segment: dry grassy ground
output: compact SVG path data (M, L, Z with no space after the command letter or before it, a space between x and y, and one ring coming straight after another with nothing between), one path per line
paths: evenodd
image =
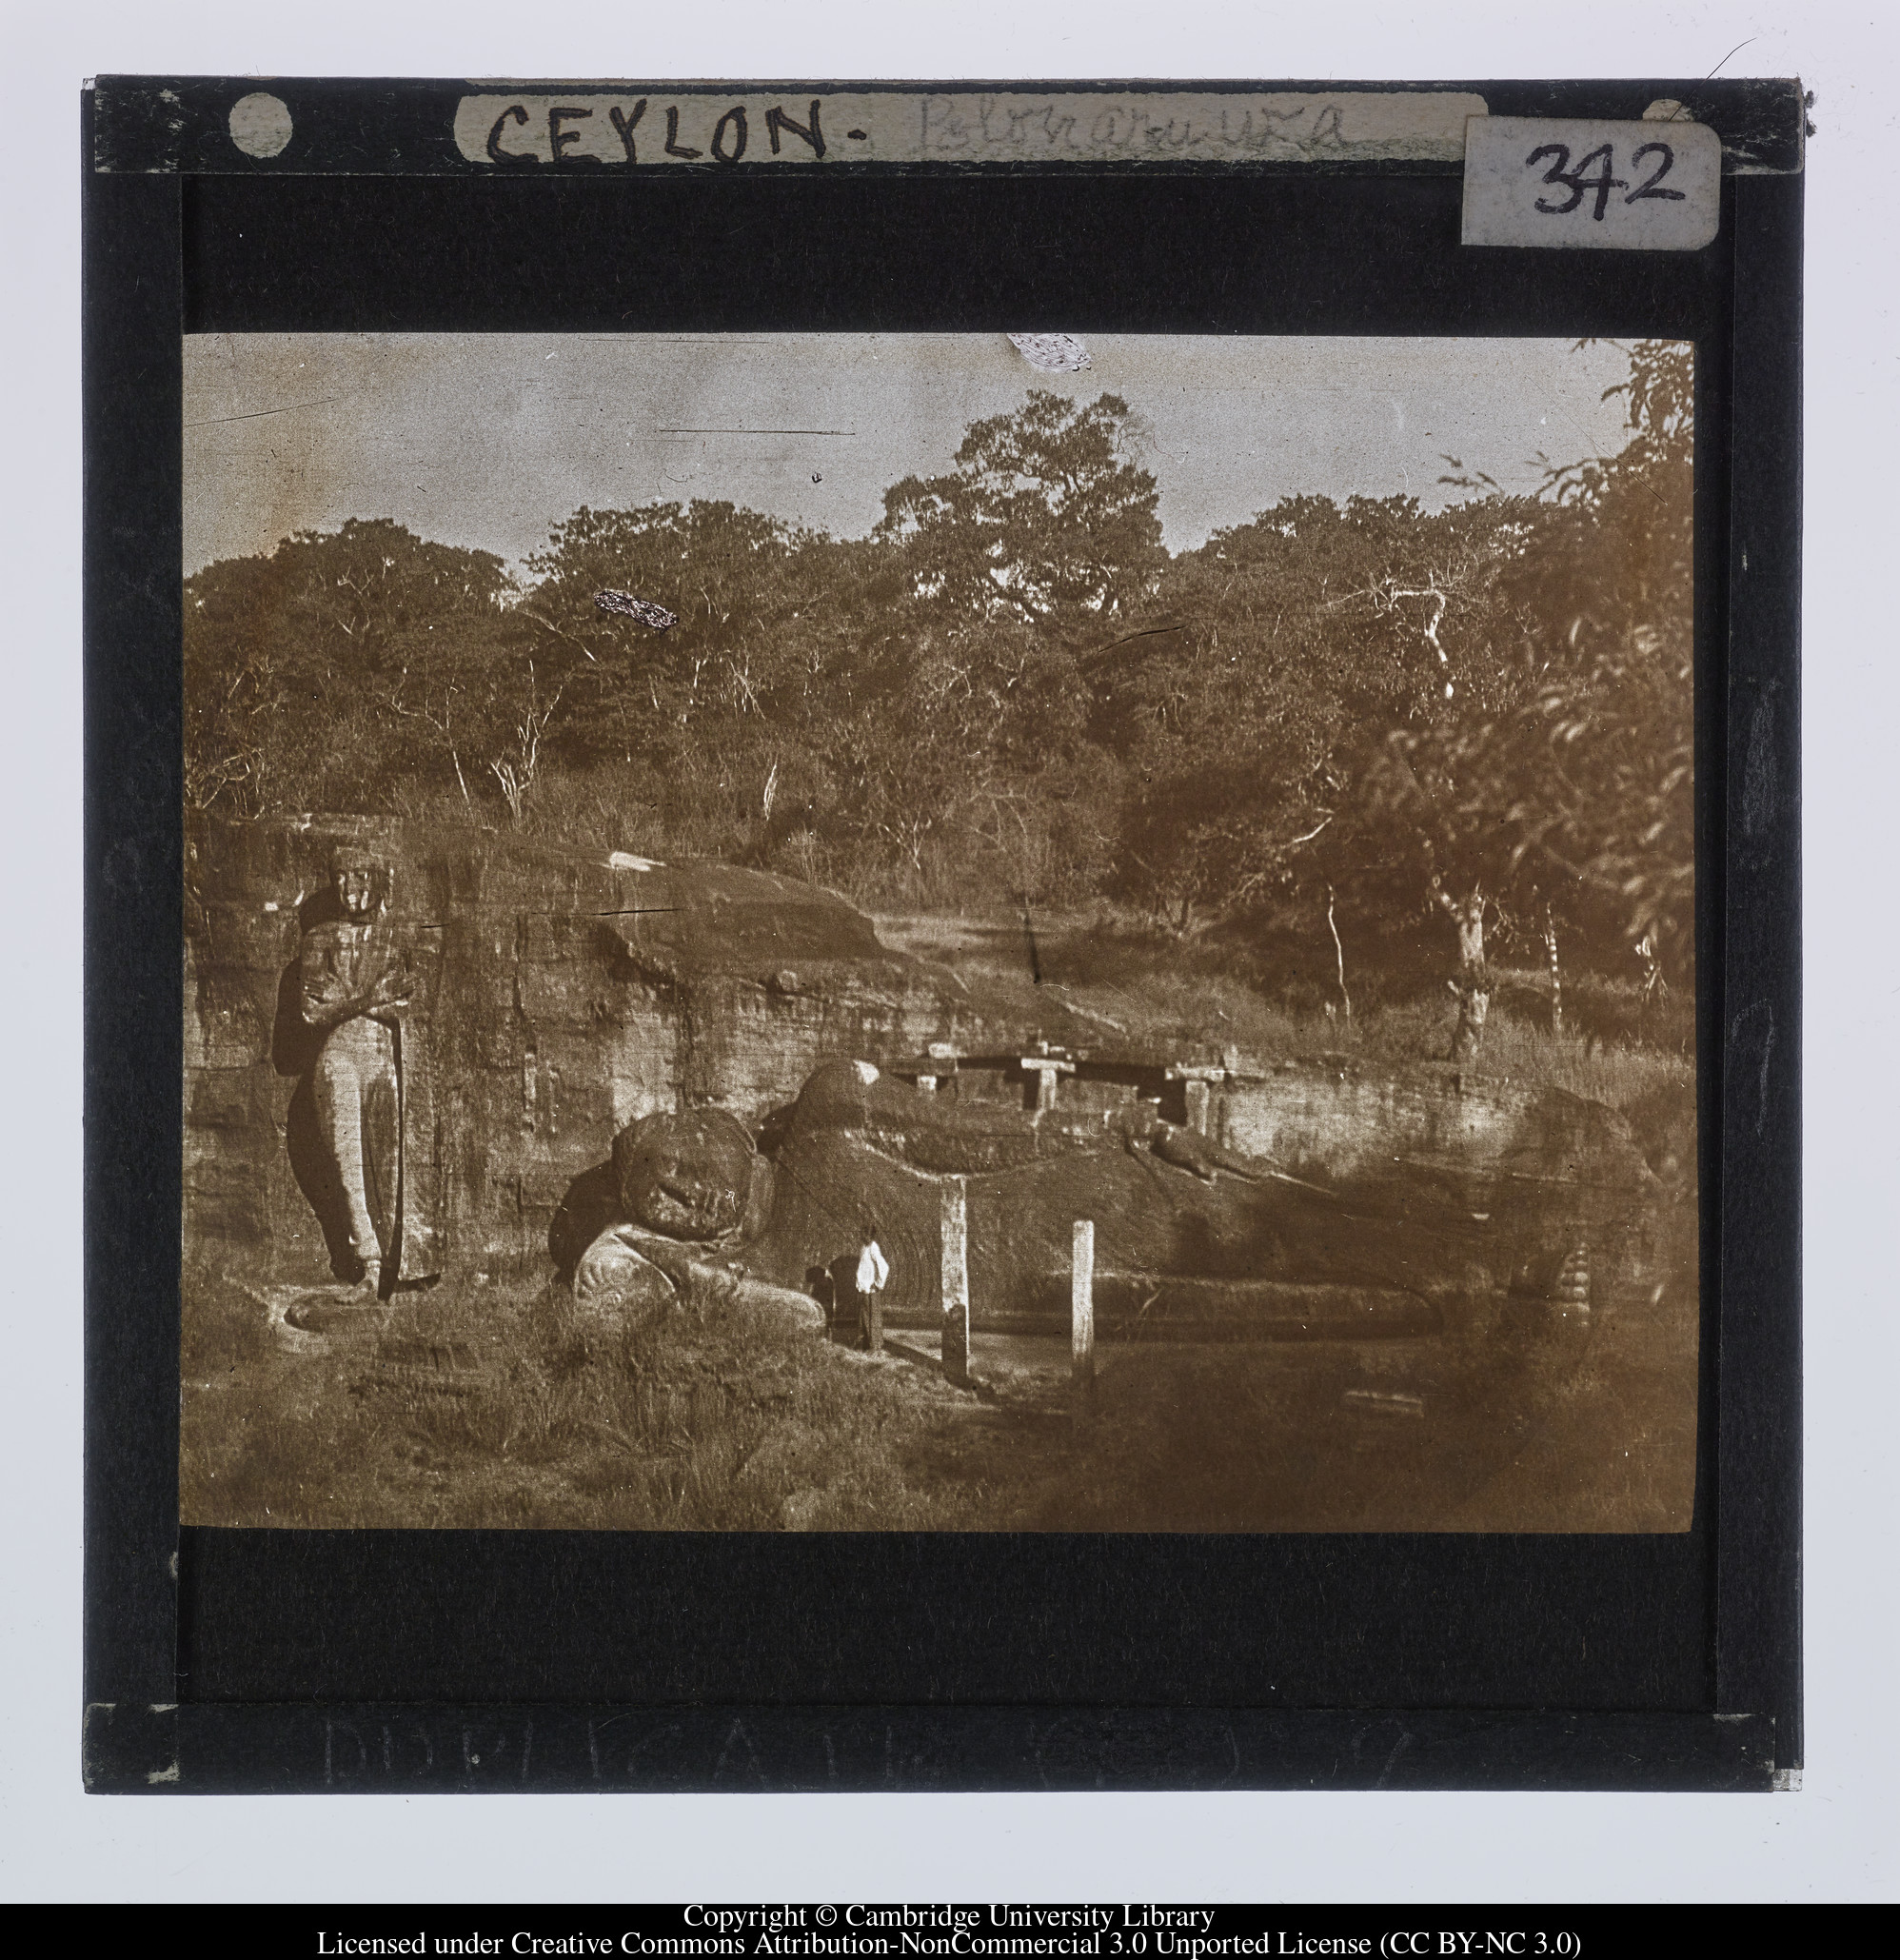
M998 1479L1019 1484L1056 1461L1042 1425L1027 1424L986 1475L940 1475L932 1439L987 1407L980 1395L953 1389L897 1347L883 1358L858 1355L751 1306L701 1290L643 1334L592 1344L575 1332L568 1299L550 1280L401 1296L385 1309L353 1311L325 1339L292 1347L269 1330L262 1301L241 1289L206 1280L188 1309L182 1465L185 1521L269 1526L529 1526L634 1530L978 1529L999 1522Z
M882 1358L859 1354L747 1306L701 1292L643 1336L590 1345L576 1336L564 1296L533 1281L412 1296L352 1317L324 1340L294 1351L270 1333L256 1297L207 1280L194 1287L188 1317L182 1463L185 1521L264 1526L517 1526L650 1530L1659 1530L1687 1526L1694 1475L1695 1306L1689 1285L1601 1316L1589 1330L1534 1317L1465 1339L1244 1346L1105 1345L1093 1423L1071 1430L1065 1349L1058 1342L978 1336L972 1392L942 1381L932 1338L899 1334Z

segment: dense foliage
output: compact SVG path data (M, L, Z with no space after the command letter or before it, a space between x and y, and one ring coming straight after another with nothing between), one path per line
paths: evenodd
M836 884L860 897L943 909L1113 902L1184 937L1211 927L1333 957L1335 930L1375 965L1443 969L1453 946L1437 903L1484 900L1494 939L1552 928L1598 969L1626 975L1642 938L1679 972L1692 952L1692 349L1638 344L1624 386L1630 439L1617 456L1551 470L1539 495L1505 496L1484 478L1448 477L1468 495L1435 513L1408 499L1294 497L1174 558L1161 545L1156 482L1136 457L1128 405L1032 391L1019 411L974 425L944 475L895 485L868 539L840 542L719 502L573 513L514 580L492 555L428 543L386 521L288 539L268 556L212 564L186 584L186 794L194 806L243 815L320 807L391 810L590 835L619 846L728 855ZM677 612L666 634L597 611L592 595L611 585Z

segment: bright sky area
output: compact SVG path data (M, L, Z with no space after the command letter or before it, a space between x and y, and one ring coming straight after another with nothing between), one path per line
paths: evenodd
M1617 345L1526 340L1102 335L1088 338L1093 366L1073 374L1038 372L1002 335L202 335L185 341L185 567L269 549L289 533L388 517L431 539L522 560L571 510L719 498L841 536L862 536L881 517L882 490L903 477L945 470L970 421L1013 410L1035 386L1083 401L1113 391L1137 412L1142 459L1157 476L1166 544L1179 551L1292 494L1412 494L1432 508L1461 493L1441 485L1449 455L1513 490L1535 487L1542 465L1616 451L1625 439L1621 402L1601 397L1628 369Z

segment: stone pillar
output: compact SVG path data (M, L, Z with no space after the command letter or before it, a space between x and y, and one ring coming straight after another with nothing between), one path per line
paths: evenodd
M1184 1084L1187 1125L1203 1136L1209 1133L1210 1084L1205 1079L1195 1078L1187 1080Z
M942 1317L941 1357L944 1376L958 1386L969 1386L970 1317L967 1250L967 1181L960 1177L950 1179L944 1187L941 1209L941 1257L940 1276Z
M1074 1073L1074 1064L1044 1056L1021 1057L1021 1066L1025 1073L1033 1073L1038 1077L1035 1108L1038 1113L1052 1111L1057 1107L1057 1081L1061 1075Z
M958 1053L953 1043L932 1042L926 1045L925 1056L928 1060L940 1065L938 1071L927 1079L919 1080L918 1087L924 1093L944 1095L947 1099L955 1099L957 1096L957 1074Z
M1071 1311L1072 1353L1071 1403L1073 1426L1079 1431L1087 1427L1094 1416L1096 1394L1095 1327L1093 1307L1094 1221L1085 1219L1073 1222Z

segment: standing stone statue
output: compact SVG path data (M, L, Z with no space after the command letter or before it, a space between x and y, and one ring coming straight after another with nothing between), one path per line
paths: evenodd
M322 1139L336 1173L346 1211L349 1248L359 1264L358 1290L365 1299L386 1297L398 1279L434 1272L435 1236L430 1199L436 1185L426 1047L412 1018L418 980L406 947L385 917L393 879L387 866L362 851L341 850L331 862L336 915L306 930L299 957L303 1020L321 1039L310 1083Z

